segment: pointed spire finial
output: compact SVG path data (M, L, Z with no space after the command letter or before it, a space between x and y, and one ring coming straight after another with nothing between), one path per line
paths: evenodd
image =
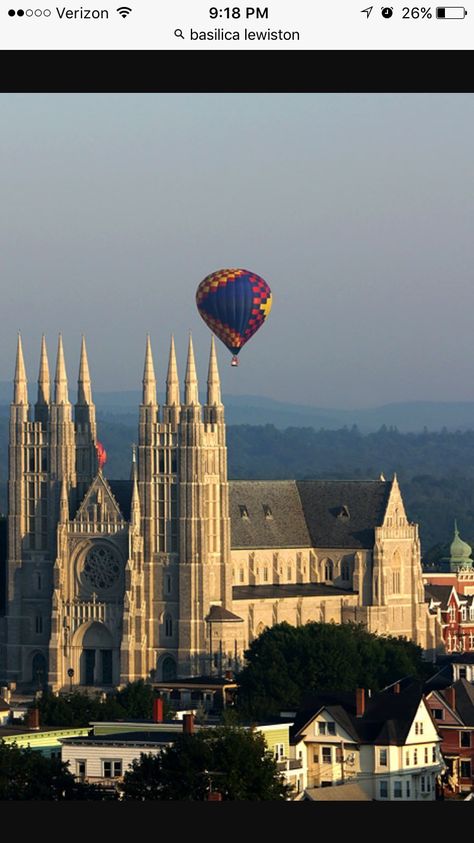
M42 337L40 363L38 381L38 392L37 403L39 404L48 405L50 401L50 375L45 336L43 333Z
M65 478L63 478L61 486L60 501L60 522L64 523L69 520L69 508L67 487Z
M55 404L65 404L69 403L68 394L68 387L62 339L62 335L60 332L58 339L58 347L55 380Z
M151 346L150 335L147 334L146 350L144 370L143 381L143 399L142 403L145 405L156 405L156 383Z
M208 378L207 383L208 387L207 394L207 405L222 405L221 396L220 383L214 337L211 337L211 345L209 361Z
M180 398L179 383L175 347L173 334L171 336L170 350L166 386L166 406L180 406Z
M454 522L454 526L455 536L458 537L459 535L459 533L457 523L457 519L455 519Z
M15 372L14 381L14 395L13 402L15 405L24 404L28 405L27 382L26 373L20 332L18 332L17 351Z
M78 384L78 394L77 403L83 405L89 405L93 403L92 399L91 382L87 355L86 344L84 335L82 335L80 361Z
M187 364L185 379L185 396L184 401L185 405L199 405L198 384L192 339L191 333L190 332L189 340Z

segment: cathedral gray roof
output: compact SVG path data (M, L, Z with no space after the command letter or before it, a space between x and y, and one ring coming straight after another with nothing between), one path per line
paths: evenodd
M372 548L374 544L374 527L382 524L392 484L385 481L348 481L312 480L308 481L230 481L231 545L233 549L268 547L305 547Z
M351 595L357 593L349 589L348 590L322 583L299 583L295 584L272 584L254 585L234 586L232 590L232 596L233 600L248 600L271 599L294 598L314 596L332 597L345 596Z
M230 481L231 548L235 548L288 547L311 547L311 541L295 481Z
M322 480L296 481L292 480L276 481L230 481L231 549L262 548L303 548L307 547L326 548L374 548L374 527L382 524L392 484L385 481L344 481ZM109 484L125 519L130 520L131 481L127 480L108 480Z

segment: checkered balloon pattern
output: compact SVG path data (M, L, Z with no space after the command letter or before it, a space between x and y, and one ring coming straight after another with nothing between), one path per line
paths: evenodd
M261 277L245 269L221 269L207 276L199 285L196 295L196 301L199 312L208 326L233 354L237 355L244 345L262 325L270 312L272 301L272 294L269 286Z

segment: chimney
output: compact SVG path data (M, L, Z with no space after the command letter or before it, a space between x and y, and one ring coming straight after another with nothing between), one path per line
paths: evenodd
M32 708L28 710L27 717L27 725L30 730L39 730L40 726L39 717L39 708Z
M393 685L393 693L396 694L400 694L400 684L401 683L397 682Z
M231 670L227 670L224 675L226 680L229 681L233 681L233 674Z
M193 714L184 714L183 719L183 734L194 734L194 719Z
M157 723L162 723L164 718L163 715L163 701L160 697L153 699L153 721Z
M365 710L365 690L362 688L356 688L356 716L361 718L364 714Z
M220 792L216 791L210 791L207 798L207 801L222 801L222 795Z
M445 689L444 690L444 695L447 703L451 709L455 710L456 704L456 697L454 685Z

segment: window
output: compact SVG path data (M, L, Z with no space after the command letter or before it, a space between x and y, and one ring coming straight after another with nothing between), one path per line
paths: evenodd
M393 572L392 583L392 591L397 594L400 593L400 573L399 571L395 571Z
M379 783L379 788L380 798L388 798L388 781L386 780L381 780Z
M165 580L165 588L166 594L170 594L171 592L171 577L170 575L166 575Z
M76 760L76 776L84 777L86 774L86 760L80 759L82 760Z
M383 748L385 749L380 749L379 754L379 762L380 766L387 766L387 749Z
M413 764L416 765L418 764L418 751L415 747L414 751L413 760Z
M424 752L424 763L427 764L429 763L429 752L428 747L425 747Z
M36 616L36 621L35 625L36 631L37 634L41 634L43 631L43 620L42 616Z
M333 564L332 560L328 559L325 562L324 570L325 572L325 580L328 581L332 581L333 579Z
M460 767L460 774L461 778L466 778L470 779L471 777L471 761L467 760L461 760Z
M268 520L272 520L273 518L272 512L270 506L263 504L263 509L265 518Z
M460 732L460 746L463 747L470 747L471 745L471 736L470 732L462 731L464 732Z
M421 792L424 793L426 792L426 777L422 775L421 778Z
M444 718L444 713L443 709L437 708L436 709L432 709L432 713L434 718L438 720L443 720Z
M165 636L168 637L172 637L172 619L170 615L169 614L165 616Z
M330 720L327 724L327 728L329 736L330 735L335 735L336 733L335 722L331 721Z
M459 670L459 678L462 679L462 678L466 679L467 677L467 671L466 667L461 667Z
M243 583L244 581L244 571L242 567L240 570L239 578L240 576L240 582Z
M263 574L264 582L267 582L268 580L268 569L266 566L263 571Z
M406 766L409 766L410 764L410 755L408 751L407 750L405 760Z
M314 752L313 757L313 763L319 763L319 756L317 752Z
M410 798L411 794L410 781L408 778L406 781L406 797L409 798Z
M247 507L244 505L239 505L239 509L241 518L244 519L249 519L249 515Z
M322 747L322 763L325 764L331 764L332 762L332 748L330 747Z
M319 722L318 725L318 733L321 735L326 735L326 723L324 722Z
M350 577L350 571L349 564L346 560L342 563L341 570L341 579L344 581L349 581Z
M435 763L436 763L437 759L436 747L434 746L432 749L432 762Z
M284 757L285 753L284 752L284 744L276 744L274 749L275 757L278 760Z
M289 565L287 568L287 579L290 580L292 579L292 569Z
M461 619L462 621L466 621L467 619L467 610L466 606L463 605L461 609Z
M402 797L402 782L400 781L395 781L394 784L394 798L398 798L401 799Z
M415 734L423 734L423 723L421 722L416 722L415 725Z
M41 590L42 584L41 573L37 572L36 577L37 575L37 589L40 590Z

